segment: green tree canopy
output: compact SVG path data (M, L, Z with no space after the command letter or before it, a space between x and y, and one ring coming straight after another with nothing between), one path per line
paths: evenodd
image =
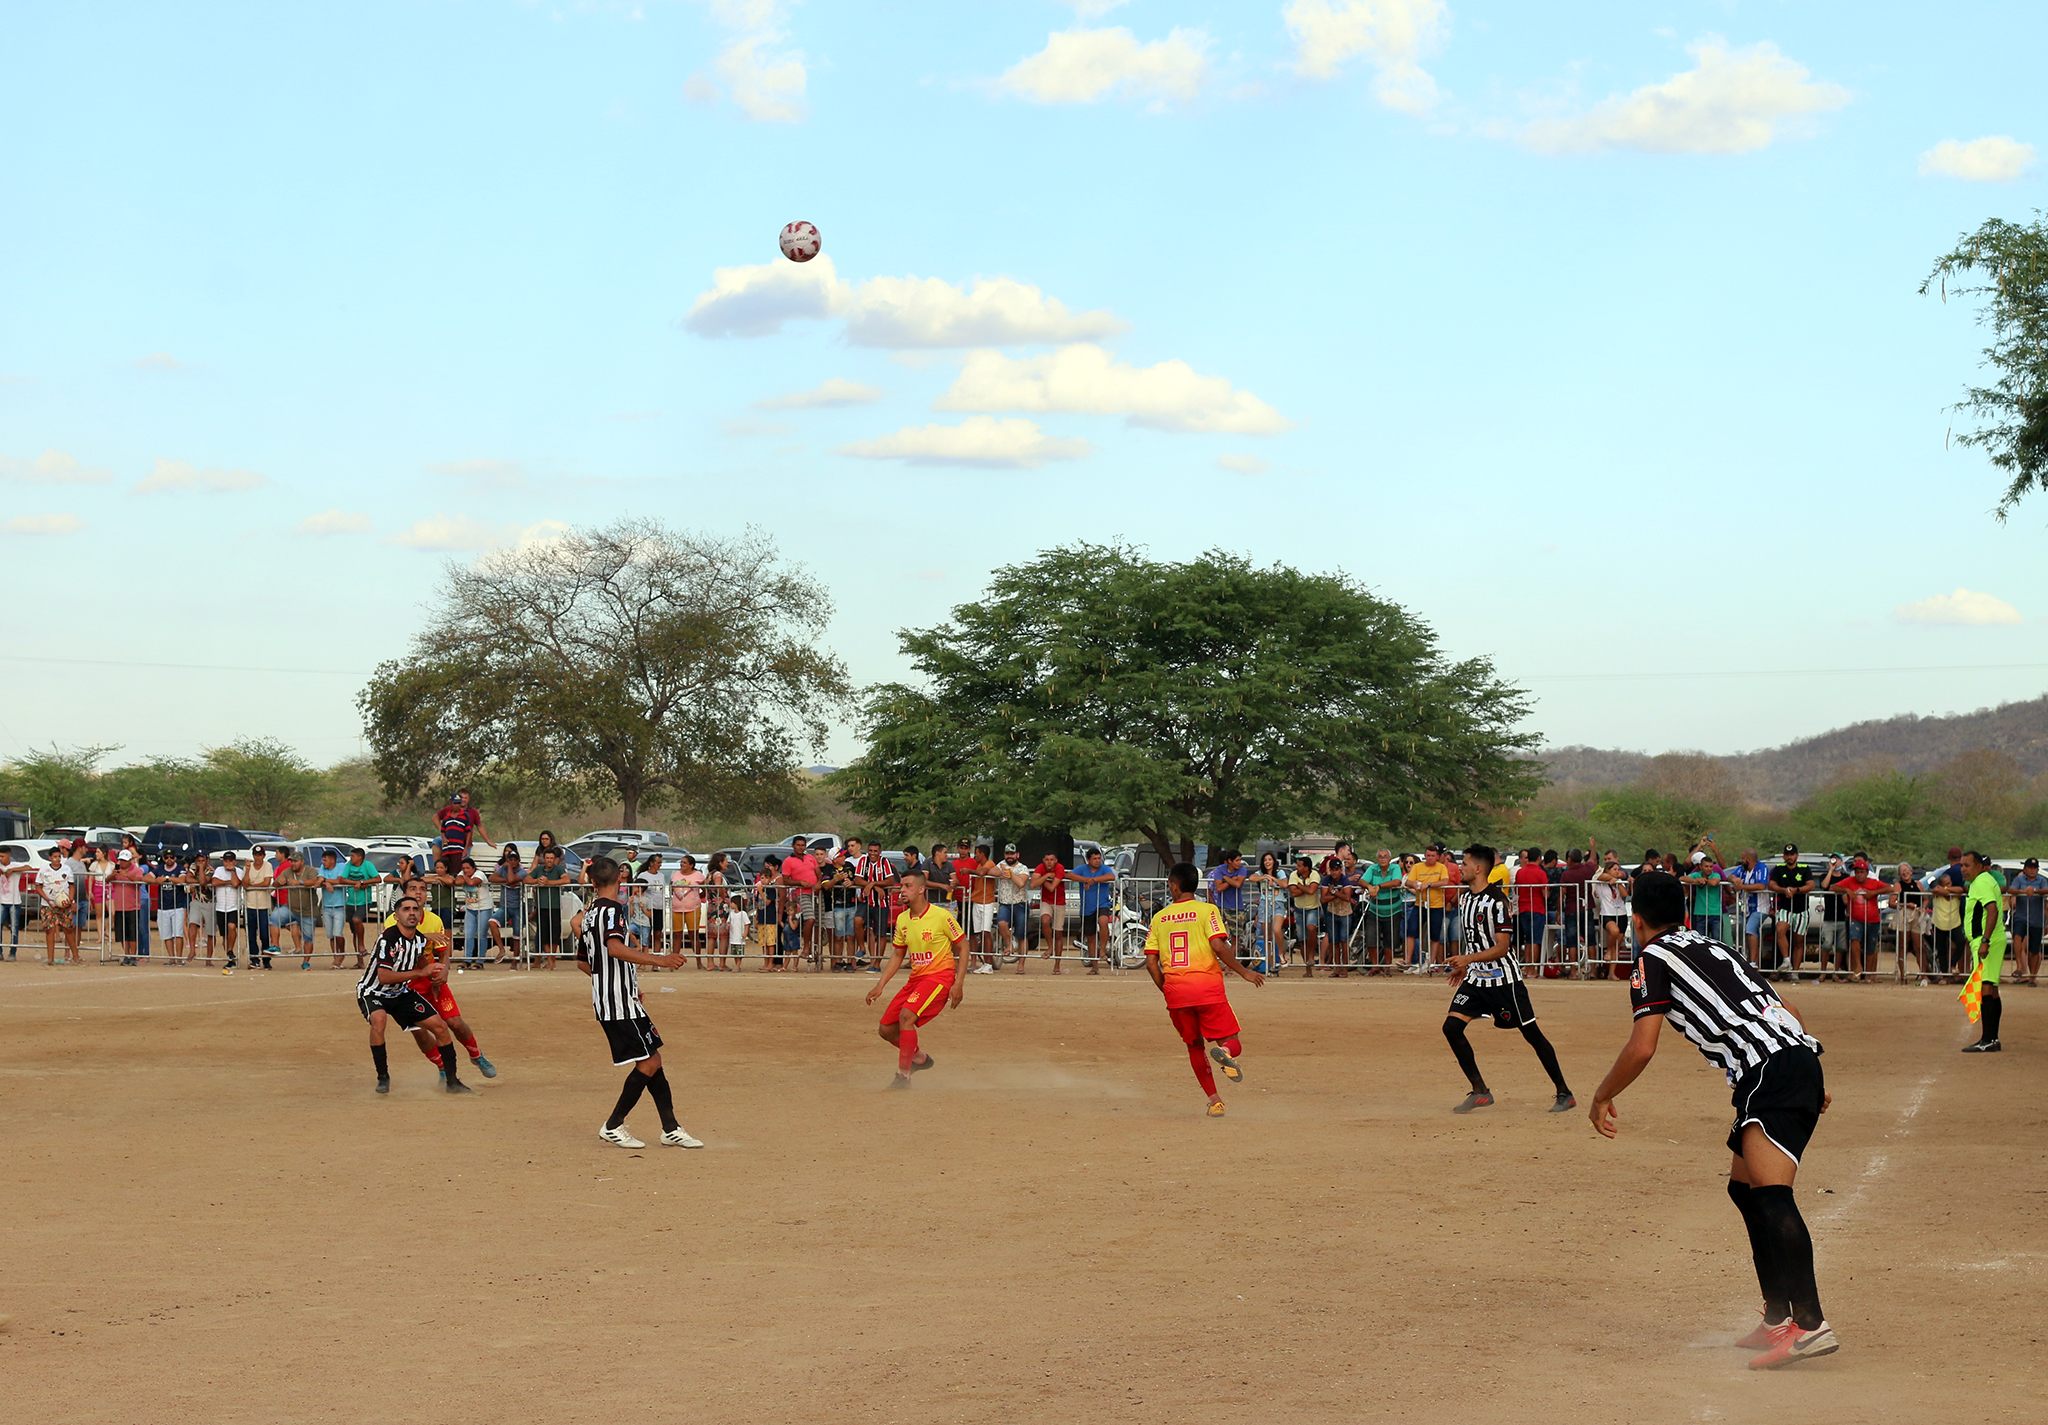
M2029 490L2048 487L2048 226L2038 214L2034 223L2022 225L1992 218L1940 259L1919 289L1923 295L1937 285L1945 301L1950 292L1986 299L1978 320L1992 330L1992 344L1983 350L1984 363L1996 375L1992 385L1970 388L1955 409L1978 417L1981 425L1954 437L1958 444L1985 450L1993 464L2008 476L2008 486L1995 512L2001 522Z
M1310 575L1216 551L1182 564L1150 561L1130 546L1081 543L996 571L985 600L956 607L948 624L898 635L927 686L886 685L871 690L862 714L868 752L842 775L855 810L893 835L940 827L1097 827L1140 835L1167 859L1191 859L1196 843L1228 844L1330 828L1424 833L1469 826L1529 797L1542 782L1536 765L1516 757L1535 740L1514 730L1527 709L1524 694L1496 680L1488 661L1447 662L1420 620L1340 575Z
M797 748L823 746L827 717L849 694L842 664L815 645L832 613L829 597L801 568L784 564L765 535L728 540L674 532L650 520L631 519L447 568L437 608L405 658L381 665L359 699L379 781L393 801L479 781L503 787L540 782L553 803L570 807L619 799L627 828L653 805L726 816L778 811L795 803Z

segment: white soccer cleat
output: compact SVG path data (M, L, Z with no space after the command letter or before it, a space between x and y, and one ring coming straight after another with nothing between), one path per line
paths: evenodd
M661 1144L686 1148L700 1148L704 1146L702 1142L688 1134L687 1130L679 1126L674 1130L663 1132L660 1139Z
M632 1136L626 1126L622 1124L617 1128L601 1127L599 1137L607 1142L628 1149L637 1149L644 1148L645 1144Z

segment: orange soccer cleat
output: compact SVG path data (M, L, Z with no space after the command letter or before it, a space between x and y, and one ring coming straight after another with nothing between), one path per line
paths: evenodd
M1772 1329L1775 1337L1769 1348L1747 1362L1750 1370L1774 1369L1798 1361L1832 1354L1839 1349L1839 1343L1825 1321L1812 1330L1804 1330L1789 1320Z

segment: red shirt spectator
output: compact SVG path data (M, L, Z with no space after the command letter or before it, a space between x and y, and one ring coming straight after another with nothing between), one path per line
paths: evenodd
M1836 883L1836 888L1846 896L1850 922L1873 924L1880 920L1878 897L1889 893L1890 887L1871 873L1867 866L1859 864L1852 869L1851 874Z
M1041 904L1049 906L1064 906L1066 902L1064 883L1067 873L1065 867L1060 864L1053 853L1047 853L1033 873L1040 878Z
M1525 859L1515 873L1513 880L1516 887L1530 887L1517 892L1519 911L1523 913L1539 913L1547 910L1547 895L1550 884L1548 875L1539 863Z
M476 836L482 832L481 816L470 803L466 792L458 792L436 815L444 845L468 850Z

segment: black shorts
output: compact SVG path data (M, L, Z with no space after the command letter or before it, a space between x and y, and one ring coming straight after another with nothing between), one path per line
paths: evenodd
M561 911L559 906L551 907L536 907L534 914L535 938L541 947L558 947L561 942Z
M1080 918L1081 934L1092 935L1105 928L1111 913L1106 907L1082 912Z
M138 912L134 910L117 910L112 913L116 940L123 943L134 942L137 938L137 922Z
M240 911L226 911L215 909L215 920L216 932L224 937L230 932L240 927L241 915Z
M1816 1126L1825 1099L1824 1076L1818 1053L1803 1046L1781 1049L1737 1082L1732 1097L1736 1115L1727 1142L1730 1151L1740 1157L1744 1127L1756 1122L1772 1143L1798 1164Z
M658 1051L663 1041L648 1017L619 1021L597 1021L607 1037L616 1067L643 1061Z
M1466 982L1457 988L1450 1006L1450 1013L1478 1017L1491 1017L1497 1029L1521 1029L1535 1023L1536 1019L1524 981L1516 981L1505 984L1491 985L1476 985Z
M358 1002L359 1011L367 1022L376 1010L382 1010L404 1029L409 1030L434 1017L436 1012L431 1004L415 990L407 989L400 994L387 997L359 997Z
M1391 950L1400 946L1401 939L1398 916L1383 916L1375 912L1365 912L1364 917L1363 934L1364 944L1367 948Z
M348 905L344 907L344 917L346 923L355 924L363 924L368 922L370 918L371 907L367 904L360 905Z

